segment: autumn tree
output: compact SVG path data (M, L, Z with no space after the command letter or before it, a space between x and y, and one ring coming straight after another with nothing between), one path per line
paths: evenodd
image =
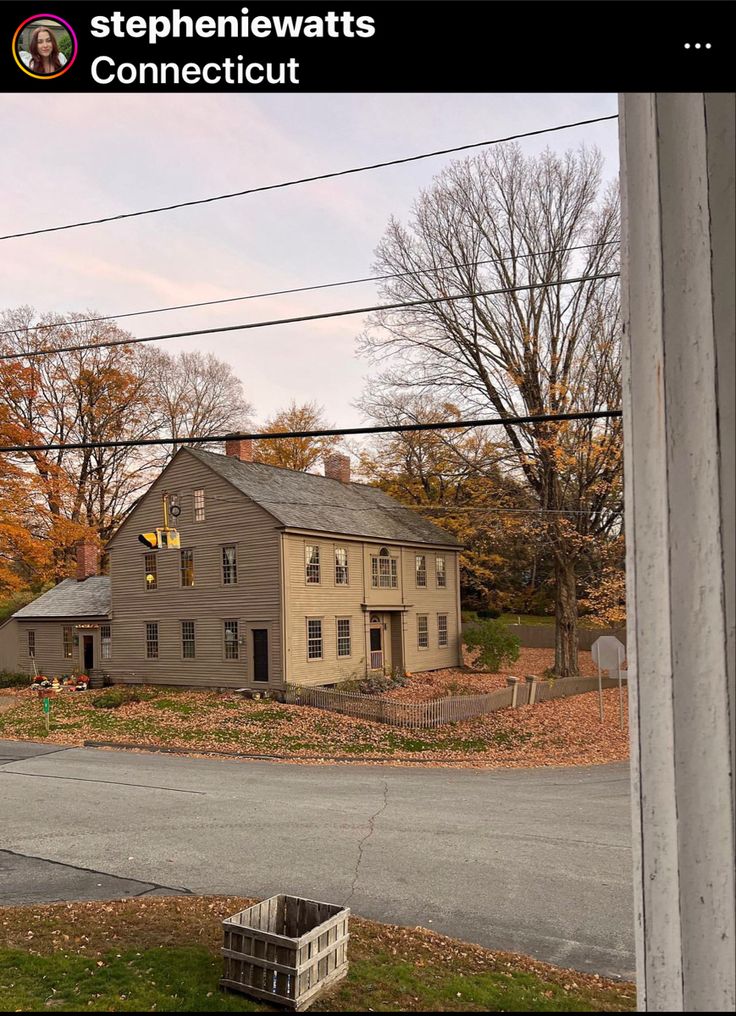
M619 200L615 188L601 189L601 155L586 150L525 156L518 146L499 146L471 159L451 164L415 202L412 219L405 226L392 218L377 249L376 273L399 274L382 285L385 302L436 300L459 294L463 298L375 314L361 347L390 364L378 381L387 390L449 401L467 415L509 417L613 409L620 407L618 287L615 278L602 278L618 271ZM615 533L621 516L621 421L609 419L572 422L505 423L498 430L513 461L513 472L545 519L545 541L554 563L556 633L555 670L559 676L577 675L577 579L591 540ZM585 281L562 284L562 279L583 277Z
M292 437L256 441L254 448L254 458L259 462L290 469L308 472L314 469L327 453L338 445L339 439L335 437ZM287 408L278 412L268 419L262 429L264 433L297 432L330 429L331 425L325 420L323 408L313 401L299 404L293 399Z

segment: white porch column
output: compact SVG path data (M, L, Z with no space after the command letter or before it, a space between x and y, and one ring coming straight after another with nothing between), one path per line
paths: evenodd
M641 1007L651 1011L732 1010L736 999L734 965L734 193L734 96L730 94L623 94L620 129L623 202L624 402L629 657L637 678L630 685L638 981Z

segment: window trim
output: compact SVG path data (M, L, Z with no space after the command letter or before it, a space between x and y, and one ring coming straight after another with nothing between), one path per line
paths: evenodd
M195 619L189 618L187 619L180 619L180 648L182 660L196 660L196 623ZM192 627L192 638L185 640L184 635L184 625L189 623ZM184 651L185 641L191 641L193 648L192 655L186 655Z
M420 589L424 589L428 588L427 559L427 555L415 553L415 566L414 570L415 582L415 588ZM421 573L424 579L423 583L419 583L419 577ZM420 559L422 563L420 567Z
M305 621L306 645L306 659L307 663L323 662L325 658L324 631L324 616L306 616ZM320 656L310 656L309 651L310 647L309 622L317 622L320 626L320 633L319 637L320 645Z
M334 583L336 587L343 588L350 586L350 570L348 548L346 545L337 544L333 546L334 558ZM337 556L338 552L343 552L345 555L345 565L338 565ZM345 581L338 582L338 567L345 569Z
M304 581L306 586L322 585L321 576L321 556L319 543L304 543ZM317 579L309 581L309 567L317 567ZM308 560L308 548L317 551L317 558L316 562Z
M339 660L350 659L353 655L352 650L353 646L352 637L352 617L346 616L337 616L335 620L336 658ZM340 631L339 627L341 622L347 623L348 627L348 632L347 636L349 651L348 653L340 653Z
M416 628L417 632L417 650L425 651L429 649L429 614L416 614L417 624ZM420 619L424 619L426 623L426 645L422 645L420 639Z
M435 557L435 576L436 588L447 589L447 559L445 554L437 554ZM442 568L440 571L439 564L442 560ZM440 575L442 575L443 581L440 583Z
M449 616L447 612L437 613L437 644L438 648L445 648L449 647ZM444 643L441 639L443 632L440 623L440 618L444 618L444 634L445 640Z
M223 661L227 663L241 663L241 623L240 618L227 617L222 619L222 646L223 644L222 655ZM234 624L236 637L234 641L229 643L226 637L227 629L227 624ZM228 645L235 645L236 656L228 656L227 651Z
M156 660L160 659L160 626L158 621L148 621L144 623L144 658L147 660ZM155 642L156 650L155 655L149 654L149 646L154 641L149 638L149 626L155 626L156 631Z
M100 625L100 638L99 642L100 648L100 661L105 660L107 661L112 659L112 627L109 623ZM106 628L108 633L105 637L103 633ZM105 647L107 643L107 655L105 655Z
M227 588L238 586L239 582L238 575L238 556L239 544L234 541L227 544L220 545L220 585ZM228 582L225 581L225 562L224 555L225 549L231 547L234 549L234 581Z
M158 559L156 553L152 551L143 553L143 570L144 590L147 592L156 591L158 588ZM154 562L154 567L150 572L155 575L154 585L151 585L147 582L146 577L149 572L147 565L147 559L152 558Z
M193 521L198 523L206 521L206 509L205 488L197 488L193 490ZM201 498L197 497L201 494Z
M195 587L196 576L195 575L195 566L194 547L180 547L179 566L179 585L181 589L191 589ZM183 554L188 552L191 556L191 574L192 580L191 584L185 584L183 580Z

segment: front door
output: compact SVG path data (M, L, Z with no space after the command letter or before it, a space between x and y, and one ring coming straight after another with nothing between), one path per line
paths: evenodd
M83 651L84 669L87 674L94 668L94 641L92 635L83 635Z
M253 682L268 682L269 678L268 657L268 629L252 629L253 647Z

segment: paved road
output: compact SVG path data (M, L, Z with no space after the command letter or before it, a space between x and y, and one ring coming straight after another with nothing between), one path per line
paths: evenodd
M0 903L15 903L114 897L165 892L223 893L262 896L283 892L348 904L358 914L393 923L424 926L489 947L523 952L560 965L630 978L634 976L628 770L624 764L585 768L491 771L349 766L307 766L200 759L0 742Z

